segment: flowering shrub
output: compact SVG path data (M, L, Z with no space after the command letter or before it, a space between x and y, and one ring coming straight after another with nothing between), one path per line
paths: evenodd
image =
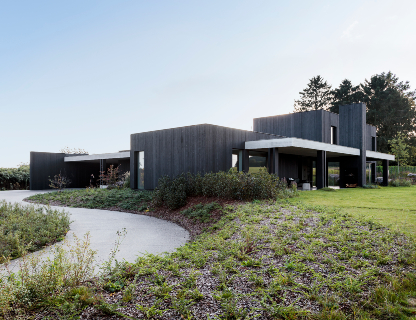
M296 185L288 190L286 181L279 179L275 174L269 174L265 168L255 173L236 172L231 170L227 172L208 173L203 176L190 174L182 174L173 179L166 176L159 179L158 185L153 195L153 204L156 206L165 206L171 209L176 209L185 205L188 196L197 196L216 197L226 199L243 200L268 199L285 198L296 194Z

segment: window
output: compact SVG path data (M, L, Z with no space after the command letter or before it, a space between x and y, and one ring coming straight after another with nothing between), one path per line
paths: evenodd
M337 144L337 128L335 126L331 126L331 144Z
M372 137L372 149L370 150L375 151L376 151L376 137Z
M249 153L249 172L252 173L258 172L261 168L267 168L267 152L263 152L251 151Z
M137 177L137 188L140 189L144 189L144 151L139 151L141 152L136 152L137 166L136 179Z

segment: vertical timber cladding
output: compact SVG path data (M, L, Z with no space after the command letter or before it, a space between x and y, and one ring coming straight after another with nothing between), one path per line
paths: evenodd
M342 106L339 109L340 113L339 117L340 127L340 137L339 144L344 146L361 149L359 159L357 162L358 178L358 185L361 186L365 184L366 160L366 148L367 133L366 122L366 106L363 102L362 103L354 104Z
M159 178L166 175L173 177L185 172L190 172L194 174L199 173L203 174L209 172L226 171L230 169L232 161L232 149L245 149L245 141L272 139L279 138L274 135L259 133L207 124L190 126L133 134L131 136L131 156L130 161L131 179L131 186L137 189L137 174L135 173L137 152L144 151L144 158L145 166L144 179L145 189L153 189L157 186Z
M54 176L60 174L58 173L64 174L72 181L69 187L72 188L83 188L89 185L91 173L97 178L99 174L99 164L95 163L77 162L64 162L64 157L69 155L62 153L32 152L30 154L30 190L38 190L51 189L49 185L50 184L49 179L53 179Z
M254 131L290 137L305 139L327 143L331 143L331 126L339 127L339 115L334 113L322 110L316 110L312 111L303 112L253 119L253 125ZM339 135L339 130L337 130L337 135Z

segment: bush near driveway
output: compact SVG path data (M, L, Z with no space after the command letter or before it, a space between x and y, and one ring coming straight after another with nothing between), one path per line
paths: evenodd
M41 249L45 246L62 240L69 229L70 221L68 214L63 211L31 205L23 205L16 203L14 204L3 201L0 201L0 263L2 263L8 258L16 258L22 256L26 251L31 252Z
M245 201L282 198L287 198L297 195L296 183L289 190L287 187L287 181L280 179L274 174L269 174L265 168L261 168L258 172L252 173L237 172L232 170L226 172L208 173L204 175L182 174L173 179L167 176L163 177L159 179L158 186L155 190L153 196L153 204L158 207L163 206L173 210L183 207L187 202L187 197L195 196L214 197L225 199L243 200Z
M145 210L152 198L152 191L142 191L127 189L114 189L86 188L88 189L76 190L66 190L62 192L53 192L34 195L24 200L32 201L37 203L75 207L90 208L105 209L109 209L114 207L118 207L125 210Z

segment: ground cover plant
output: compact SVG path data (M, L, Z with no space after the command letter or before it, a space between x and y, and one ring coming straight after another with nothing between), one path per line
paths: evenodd
M132 210L141 211L146 210L152 198L152 192L148 191L144 191L132 190L127 188L123 189L111 189L111 190L96 188L86 188L88 189L76 190L67 190L60 192L53 192L34 195L26 199L35 203L54 205L73 207L93 208L104 209L119 208L122 210Z
M356 219L346 213L309 206L261 202L256 201L235 207L229 206L223 209L223 218L190 243L170 254L141 256L133 263L117 263L107 274L88 283L83 281L67 290L59 290L53 299L47 298L36 302L37 314L46 319L80 317L94 319L274 319L409 319L415 315L416 279L415 273L416 253L416 243L413 239L370 220ZM68 297L75 290L87 292L82 300ZM16 305L23 315L26 311L17 300Z
M31 205L12 204L2 200L0 203L0 264L10 258L16 258L21 256L26 252L33 252L63 239L69 229L70 219L66 212L59 210Z
M375 189L365 189L359 188L339 189L330 193L322 191L300 192L297 198L290 199L291 203L295 204L299 202L305 204L316 206L320 205L339 210L357 217L362 217L371 218L391 228L416 236L416 185L409 187L383 187Z

